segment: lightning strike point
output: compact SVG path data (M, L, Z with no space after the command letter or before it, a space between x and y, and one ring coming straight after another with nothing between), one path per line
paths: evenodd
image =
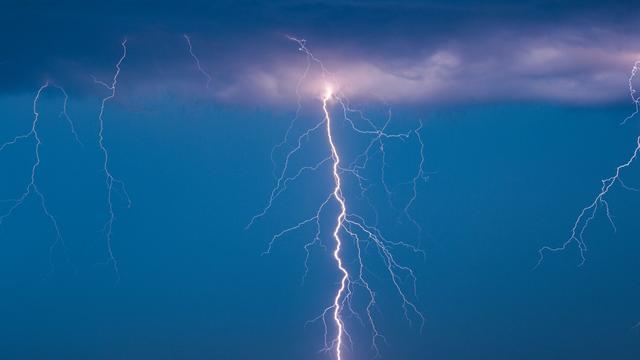
M333 95L333 86L329 85L325 85L325 90L323 98L323 102L325 102L325 103L329 100L330 100Z

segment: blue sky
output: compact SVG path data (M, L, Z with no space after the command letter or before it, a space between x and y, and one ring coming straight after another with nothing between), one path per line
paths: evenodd
M507 2L295 2L189 3L114 2L97 5L45 2L10 2L1 16L4 50L0 55L0 143L26 132L31 124L33 95L46 79L64 87L70 95L68 110L83 145L76 144L65 120L59 116L63 98L53 87L46 90L39 104L42 147L37 182L60 226L65 244L50 250L56 236L33 195L0 226L0 318L0 350L6 359L330 359L332 354L322 353L322 328L317 324L305 326L330 301L339 280L329 250L313 248L307 280L301 285L305 259L304 244L314 233L309 228L278 240L270 256L261 256L272 236L314 210L318 199L332 184L327 168L300 179L276 204L272 212L245 231L244 226L263 206L273 185L270 149L280 141L296 111L295 85L306 59L284 35L299 35L335 75L336 85L380 125L392 109L391 131L413 130L421 119L427 183L420 182L411 212L423 229L422 235L388 206L379 182L373 183L372 201L380 206L380 226L390 237L421 245L427 256L398 255L418 274L416 304L426 319L423 331L404 320L400 301L387 280L375 280L380 305L375 317L389 344L382 346L382 359L635 359L639 356L640 284L635 275L639 262L639 194L616 187L607 198L617 227L615 233L601 212L585 233L587 263L580 267L576 246L550 256L534 271L540 246L564 243L579 211L597 195L601 181L632 154L639 128L637 120L619 124L633 109L626 82L639 50L631 41L637 9L631 2L526 2L515 6ZM125 37L129 42L116 97L105 106L105 136L112 173L126 184L133 206L118 192L113 197L115 216L112 247L119 266L119 282L110 265L102 227L107 219L106 192L97 135L100 101L108 94L90 78L110 79ZM33 155L32 139L0 151L0 199L16 198L28 183ZM407 201L406 179L416 171L416 139L399 144L389 143L387 176L397 205ZM301 89L303 109L295 134L322 118L317 68ZM372 359L370 330L350 319L354 346L346 351L349 360ZM323 137L313 137L295 166L321 159L327 150ZM336 139L346 154L359 149L363 143L338 122ZM194 64L181 35L190 34L195 50L213 79L210 89ZM630 167L623 177L628 186L640 183L637 167ZM351 182L347 194L362 205ZM337 117L341 109L333 102L330 109Z

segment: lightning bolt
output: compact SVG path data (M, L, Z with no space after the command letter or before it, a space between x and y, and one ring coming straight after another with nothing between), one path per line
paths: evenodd
M65 247L60 227L56 218L50 210L47 204L46 198L40 189L37 180L37 175L38 169L41 163L41 153L42 139L38 129L41 118L38 108L38 105L42 95L46 89L53 87L60 91L64 97L63 106L59 117L64 117L68 124L72 135L77 143L81 144L72 121L67 112L68 96L64 88L49 81L45 81L37 90L32 103L32 111L33 117L30 130L23 134L15 136L14 138L0 145L0 152L11 146L32 138L35 140L34 149L34 161L31 165L30 181L26 186L24 191L17 198L2 201L2 203L12 204L5 213L0 216L0 226L19 208L30 195L35 195L40 201L40 205L44 214L49 220L54 230L56 239L50 246L50 262L57 246Z
M340 286L336 293L333 305L334 310L333 315L333 319L338 330L335 341L336 357L340 360L342 359L342 345L343 341L344 325L340 315L342 297L345 291L350 274L344 266L341 254L342 242L340 236L340 231L343 227L343 224L346 217L346 205L345 200L342 194L341 182L342 182L339 172L340 158L335 144L333 140L331 128L331 117L327 107L327 103L332 95L331 90L328 90L324 97L322 106L325 118L327 136L331 151L331 156L333 163L332 169L335 185L332 195L339 204L340 210L333 233L333 237L335 240L335 248L333 255L338 268L342 274L340 282Z
M186 42L188 47L188 51L190 55L194 61L198 71L206 78L206 88L209 89L212 78L210 74L203 68L199 59L194 52L193 49L190 36L186 35L188 34L183 34L183 38L184 38Z
M606 197L615 185L618 184L624 189L632 191L639 191L637 189L627 186L622 179L622 175L623 171L630 167L638 157L640 153L640 135L636 139L635 148L627 160L615 168L613 175L607 178L601 180L601 187L599 192L589 204L581 210L572 227L569 238L558 247L546 246L540 248L538 252L539 256L536 268L541 264L544 259L545 253L562 251L567 249L571 245L575 243L577 245L580 258L579 266L583 265L586 260L586 253L588 249L584 239L584 234L600 209L603 209L606 216L614 232L617 230L610 208L609 204ZM621 123L623 125L636 116L640 109L640 98L636 96L636 91L633 85L633 82L640 68L640 61L635 62L628 80L629 93L635 108L633 112L624 119Z
M103 171L105 175L105 182L107 193L108 217L103 229L106 238L107 252L108 257L105 263L112 266L118 282L120 278L119 272L118 262L114 255L112 245L113 225L115 218L113 199L113 194L116 186L119 188L129 207L131 206L131 200L124 184L122 181L114 177L110 169L110 159L108 150L105 144L104 130L105 126L104 116L106 104L115 97L122 63L125 61L127 54L127 40L125 39L121 42L122 52L121 56L115 66L115 71L110 83L103 82L93 77L95 83L101 85L108 91L108 95L101 100L101 104L98 116L99 123L98 144L103 156Z
M367 279L374 274L367 266L366 253L373 250L383 262L387 275L400 298L406 319L411 323L412 318L419 320L421 328L425 318L411 300L416 294L416 277L413 270L399 261L393 249L407 249L413 253L424 255L423 251L408 243L388 240L376 226L368 223L363 216L350 212L344 186L345 176L352 176L360 187L361 196L375 209L367 194L371 186L362 172L368 168L372 152L378 152L382 158L381 182L391 204L391 190L384 181L385 153L385 142L393 140L406 141L412 137L420 144L420 161L417 173L408 183L411 187L411 197L404 208L404 213L419 228L409 213L410 208L417 198L417 182L428 179L424 168L424 144L420 133L422 125L408 132L395 134L386 131L391 119L391 112L382 127L378 126L361 111L351 107L346 97L332 86L334 77L306 46L306 40L288 37L299 45L299 50L306 55L306 64L303 74L296 85L297 105L295 115L280 142L272 149L271 158L274 165L275 185L270 194L265 207L248 222L247 229L254 225L257 220L267 215L276 200L286 191L289 184L307 173L314 172L329 165L333 181L332 191L327 195L311 217L281 231L272 237L264 254L269 254L278 239L309 226L315 226L315 236L304 245L305 257L303 282L309 270L308 262L312 247L317 245L324 246L321 241L321 218L327 210L328 204L335 202L339 211L335 216L332 234L333 243L332 257L339 275L339 284L332 298L332 302L315 318L307 323L322 322L324 329L324 344L322 351L332 353L335 359L344 360L348 344L353 344L346 318L353 317L372 332L371 346L376 358L380 356L380 342L387 342L377 325L374 315L376 307L376 292ZM278 173L274 156L277 150L286 146L300 116L302 105L301 87L313 65L318 66L324 85L324 93L321 97L323 115L321 120L301 132L293 146L284 156L282 168ZM355 134L369 137L370 141L363 152L357 155L352 163L345 163L334 138L335 120L330 111L331 103L337 104L348 126ZM301 167L296 171L291 171L290 160L300 152L311 137L319 136L323 131L329 154L314 164ZM366 316L366 322L362 320L359 311L352 302L357 288L363 289L369 298L363 311ZM347 248L355 253L355 259L345 258ZM407 279L411 284L412 295L405 289ZM330 328L334 328L334 334L330 336Z

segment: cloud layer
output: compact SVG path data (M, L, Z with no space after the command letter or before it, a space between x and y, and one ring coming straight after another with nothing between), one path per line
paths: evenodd
M630 2L599 3L582 2L529 1L515 5L505 1L476 2L466 1L442 2L385 1L247 2L192 2L187 6L174 2L114 2L96 5L68 2L64 5L48 1L14 2L0 17L5 51L0 55L0 93L29 91L45 78L73 84L79 92L89 88L88 73L107 77L119 52L119 42L126 35L131 51L122 75L128 86L146 95L169 90L190 94L207 93L222 101L277 104L294 101L297 83L306 66L305 57L285 35L290 34L305 38L309 47L334 75L331 81L351 98L376 99L392 103L447 103L489 101L548 101L585 104L615 102L628 98L627 81L633 62L640 59L640 47L633 37L639 28L634 20L640 10ZM183 32L191 35L196 53L213 79L210 89L205 89L184 44ZM312 70L300 91L311 96L319 96L324 85L316 68Z

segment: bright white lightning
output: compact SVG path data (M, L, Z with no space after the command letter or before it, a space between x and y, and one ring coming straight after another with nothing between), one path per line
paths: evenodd
M326 103L332 98L332 92L331 88L327 88L326 93L323 98L323 104L322 106L325 117L326 128L328 141L331 149L331 157L333 161L332 169L335 186L333 192L333 196L340 206L340 212L337 218L333 234L336 243L333 255L338 268L342 274L340 282L340 286L336 293L333 306L334 308L333 319L338 330L337 332L335 346L336 356L338 360L342 360L342 347L344 327L340 313L342 297L346 287L349 276L347 269L343 265L343 261L341 257L341 250L342 244L340 234L347 212L345 201L342 194L341 179L339 172L340 158L332 137L331 124L331 117Z
M586 260L586 255L587 247L583 237L585 232L597 214L598 210L603 208L607 218L614 231L616 231L616 226L608 203L606 197L615 184L619 184L622 188L632 191L638 191L638 189L627 186L622 179L622 172L633 164L640 154L640 135L636 139L636 145L630 157L623 163L616 167L614 174L607 178L601 180L602 185L600 190L592 202L582 209L572 227L569 238L558 247L545 246L539 249L539 257L536 267L540 265L544 259L545 252L556 252L566 250L573 242L577 245L580 258L581 259L579 265L583 265ZM636 116L639 112L640 98L636 97L636 91L633 85L633 82L640 68L640 61L636 61L633 67L628 80L629 93L636 109L622 121L622 125Z
M35 194L39 199L42 210L46 217L50 220L55 232L56 240L50 245L50 255L60 243L64 248L64 243L60 228L56 218L49 209L44 194L41 192L37 182L37 172L41 162L41 151L42 139L38 130L40 120L40 114L38 106L41 96L47 88L54 87L60 91L64 97L63 107L60 116L64 117L76 142L81 144L72 121L67 112L68 96L64 88L47 81L39 87L34 97L32 104L32 111L33 117L30 130L26 133L16 136L11 140L0 145L0 152L10 146L32 138L35 140L34 153L34 161L31 168L30 180L26 187L24 192L16 198L2 201L4 203L8 203L12 204L6 212L0 216L0 225L2 225L24 202L30 195Z
M379 127L361 111L351 108L347 99L333 84L333 75L325 68L323 63L308 50L304 40L288 37L299 45L299 50L305 54L307 62L303 74L296 85L297 103L296 113L283 138L273 149L271 156L275 171L274 152L287 145L291 134L300 115L302 105L300 90L313 64L319 67L324 85L322 97L323 119L301 132L291 149L285 153L282 169L275 176L275 184L264 208L252 218L247 227L251 227L257 220L267 215L276 200L286 191L289 184L309 172L317 171L325 166L330 165L333 182L333 188L311 217L281 231L272 237L265 254L270 253L276 240L309 225L315 226L315 236L303 246L306 251L304 280L309 270L308 262L311 248L317 245L322 246L320 219L329 203L335 201L339 209L332 232L333 246L332 256L341 277L331 304L317 317L309 322L320 321L324 324L324 351L331 352L337 360L344 360L346 343L353 344L345 320L345 315L353 316L370 329L373 335L371 346L377 358L380 354L380 341L387 341L376 325L373 313L376 304L376 293L368 281L365 251L371 248L380 256L395 290L399 295L406 319L417 318L423 325L424 317L410 299L403 284L407 277L411 281L413 297L416 293L416 278L413 270L398 261L392 250L396 248L407 249L414 253L425 255L421 250L405 242L387 240L376 226L368 223L363 216L348 211L347 198L344 194L343 181L345 176L353 176L360 188L361 197L376 211L367 195L369 189L368 180L362 173L368 167L370 154L375 151L381 154L384 168L385 142L391 140L405 141L413 137L420 143L420 161L417 173L408 183L412 186L411 197L404 207L404 213L420 231L419 225L408 213L417 196L417 182L427 179L424 169L424 144L420 135L422 125L405 133L394 134L386 132L391 118L390 113L383 126ZM335 121L328 106L333 102L339 107L343 118L354 133L371 138L367 147L349 164L344 164L334 138L333 127ZM315 164L304 166L290 173L290 162L294 155L299 154L310 137L320 135L323 128L330 153ZM366 324L351 303L357 287L363 289L368 296L366 310ZM347 240L355 251L356 259L346 261L343 252ZM390 191L384 180L384 169L381 170L382 182L391 204ZM335 329L335 335L329 340L329 322ZM350 269L355 262L355 267Z
M119 281L118 262L114 255L112 244L113 225L115 217L113 201L114 185L119 186L121 192L125 198L130 208L131 200L122 181L114 177L110 169L110 160L109 153L105 145L104 128L104 116L106 103L115 98L122 63L126 60L127 52L127 40L125 39L121 42L122 52L121 56L115 66L115 71L110 83L103 82L94 78L95 83L99 84L108 90L108 95L102 99L100 109L98 116L99 124L98 143L103 156L103 171L105 175L105 181L107 192L108 218L105 224L104 229L106 239L108 260L105 262L112 266Z

